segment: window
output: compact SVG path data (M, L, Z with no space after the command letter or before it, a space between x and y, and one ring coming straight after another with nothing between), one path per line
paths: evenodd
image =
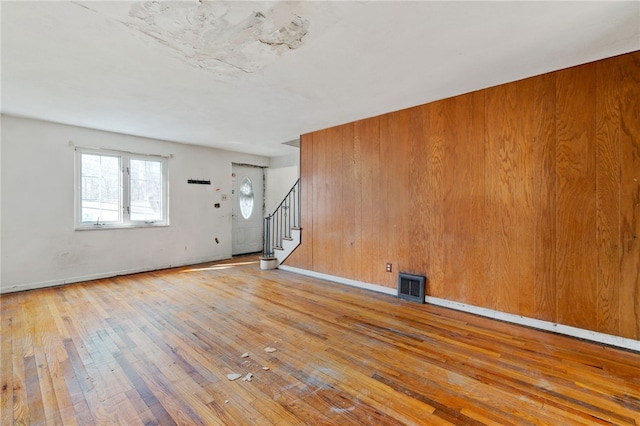
M76 208L76 229L83 229L167 225L167 162L165 158L145 156L120 152L77 149Z
M252 181L249 177L244 177L241 183L239 191L239 203L241 208L241 212L244 219L249 219L253 211L254 197L254 193Z

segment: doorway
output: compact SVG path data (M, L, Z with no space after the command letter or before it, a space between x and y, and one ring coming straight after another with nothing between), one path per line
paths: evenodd
M263 247L264 198L264 171L262 167L246 165L232 164L232 255L260 252Z

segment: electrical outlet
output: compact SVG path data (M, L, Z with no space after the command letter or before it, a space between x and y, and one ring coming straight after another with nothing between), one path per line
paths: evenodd
M386 263L386 272L392 272L392 264L390 263Z

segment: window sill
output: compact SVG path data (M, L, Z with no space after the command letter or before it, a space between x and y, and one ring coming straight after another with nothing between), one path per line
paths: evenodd
M106 225L97 225L85 226L87 225L80 226L76 225L74 229L76 231L89 231L96 230L119 229L141 229L148 228L169 227L169 223L161 223L139 224L128 224Z

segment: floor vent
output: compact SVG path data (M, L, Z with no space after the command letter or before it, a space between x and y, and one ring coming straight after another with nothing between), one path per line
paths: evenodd
M399 298L413 301L421 303L425 303L425 287L426 277L422 276L404 273L399 273L398 278L398 296Z

